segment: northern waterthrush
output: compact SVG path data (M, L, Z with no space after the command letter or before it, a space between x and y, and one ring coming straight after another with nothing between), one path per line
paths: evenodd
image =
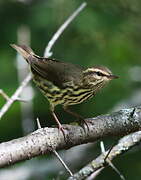
M46 58L38 56L32 51L32 49L24 45L18 45L12 44L11 46L19 52L26 60L29 65L30 65L31 71L33 75L33 79L36 84L43 93L45 97L49 100L50 105L50 109L59 127L59 129L63 130L60 122L55 114L54 109L56 105L61 104L63 105L64 110L65 110L69 113L77 117L82 119L80 115L69 110L67 106L78 104L92 97L107 83L111 80L117 78L117 76L113 75L111 71L107 68L105 67L101 67L97 66L88 68L87 69L80 66L69 63L63 62L49 58Z

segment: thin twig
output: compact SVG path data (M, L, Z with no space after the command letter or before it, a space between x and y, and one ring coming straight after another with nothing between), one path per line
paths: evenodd
M69 168L63 160L55 149L52 149L52 151L59 160L64 167L66 169L70 176L73 176L73 174ZM42 128L40 123L39 118L35 119L37 120L37 125L38 129L41 129Z
M18 98L14 100L17 101L21 101L19 102L27 103L28 101L29 100L25 100L21 98Z
M0 120L5 113L6 113L9 108L13 103L13 102L17 100L19 96L25 87L31 79L31 74L28 74L27 76L23 81L20 86L19 86L15 92L8 100L5 104L0 111Z
M103 147L104 152L103 150L102 152L105 156L104 161L106 162L107 159L114 146L117 145L115 143L111 146L107 154L106 155L104 144L102 140L100 145L102 150L102 145Z
M37 121L37 125L38 129L41 129L42 128L38 117L36 120Z
M125 178L121 173L109 159L108 161L109 166L110 164L110 168L111 166L113 170L120 176L121 180L125 180Z
M4 99L8 101L9 100L9 96L1 89L0 90L0 95L2 95Z
M108 156L112 150L114 146L112 145L107 153L106 154L105 147L103 141L100 142L101 151L105 157L104 160L105 161L106 161L113 170L119 175L122 180L126 180L125 179L124 177L121 173L115 166L111 161L112 160L109 160Z
M74 19L86 6L88 4L85 2L83 2L74 12L60 27L57 31L53 36L51 40L49 42L46 48L45 49L44 57L48 57L52 56L52 52L50 51L55 43L56 41L67 27Z
M55 149L54 151L53 149L53 152L59 160L64 167L70 175L71 176L73 176L73 174L69 168L65 163Z

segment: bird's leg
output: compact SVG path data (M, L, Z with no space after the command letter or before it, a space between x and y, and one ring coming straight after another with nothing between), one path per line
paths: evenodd
M69 106L63 106L64 110L65 111L78 119L78 123L80 124L80 122L82 126L84 123L87 127L89 131L89 127L86 121L82 116L75 112L71 111L68 107Z
M53 116L58 126L59 131L63 131L62 132L65 138L65 132L63 127L56 115L54 111L54 107L52 105L50 108L52 116Z
M59 130L62 130L63 128L55 113L53 110L52 114L58 126Z

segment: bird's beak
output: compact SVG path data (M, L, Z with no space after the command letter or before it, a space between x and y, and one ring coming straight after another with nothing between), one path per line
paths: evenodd
M119 78L119 77L115 75L111 75L107 77L110 79L110 80Z

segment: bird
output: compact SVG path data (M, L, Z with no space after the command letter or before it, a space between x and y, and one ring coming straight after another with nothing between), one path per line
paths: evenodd
M55 112L55 108L58 104L62 105L64 110L79 119L84 120L82 116L70 110L69 107L72 105L79 104L87 100L96 95L99 91L101 89L110 81L119 77L113 74L107 67L101 66L95 66L86 68L78 65L53 59L51 58L41 57L35 54L33 50L29 47L25 45L21 45L11 44L11 45L27 62L29 64L32 75L33 80L44 96L49 100L50 110L54 118L58 125L58 128L64 133L63 127L58 118Z

